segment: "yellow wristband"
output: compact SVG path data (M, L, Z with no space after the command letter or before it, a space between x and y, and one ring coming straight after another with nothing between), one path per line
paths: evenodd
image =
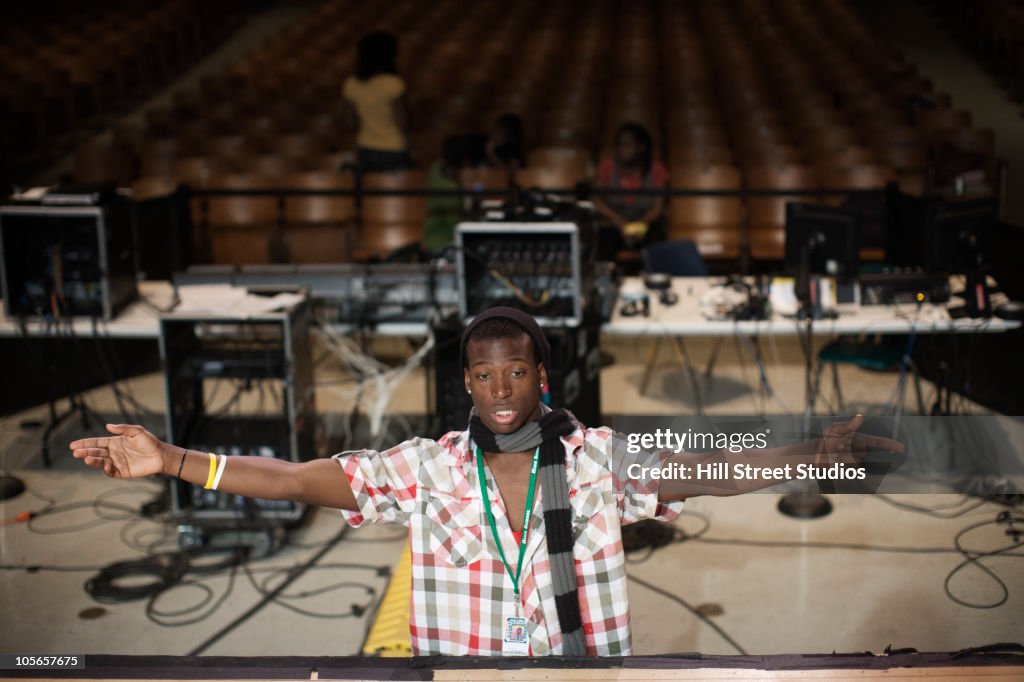
M205 489L211 489L213 485L217 468L217 457L212 453L208 453L210 458L210 465L208 478L204 486Z

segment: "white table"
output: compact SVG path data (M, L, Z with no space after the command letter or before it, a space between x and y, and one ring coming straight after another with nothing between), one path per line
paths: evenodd
M623 317L620 305L616 305L611 320L602 326L602 334L625 336L729 336L737 333L747 335L797 335L802 329L795 319L777 316L765 321L749 321L707 320L701 313L699 302L703 294L723 278L674 278L672 288L680 300L673 306L664 306L653 292L646 291L640 277L624 279L621 290L623 294L649 293L651 301L650 317ZM899 306L848 306L840 309L840 317L814 322L815 331L824 334L906 334L916 327L916 333L995 333L1017 328L1022 323L995 318L985 319L950 319L945 305L924 304L918 313L916 305L907 304ZM174 293L171 284L165 281L144 281L139 284L140 299L130 304L113 320L99 323L100 333L105 336L127 338L157 338L159 333L159 310L165 309L173 302ZM374 333L389 336L423 336L427 333L426 322L396 322L377 325ZM60 333L50 324L37 320L27 320L24 329L31 336L56 336ZM0 309L0 337L21 336L23 330L17 320L8 320ZM85 336L92 335L92 321L87 318L75 318L70 325L75 334Z
M951 318L948 312L949 304L908 304L881 306L846 305L837 307L837 317L813 321L803 321L777 314L764 321L743 321L708 319L702 311L701 300L714 286L724 283L725 278L673 278L671 289L679 299L672 306L661 303L657 293L646 289L642 278L634 277L623 280L620 292L623 298L647 294L650 302L649 315L623 316L621 304L616 306L610 321L602 327L602 333L620 336L669 338L688 377L698 413L703 411L703 403L695 371L683 337L745 336L756 340L760 336L796 335L808 337L804 347L806 363L806 388L805 403L808 416L813 412L817 386L814 359L811 353L811 332L828 336L872 334L998 333L1018 328L1022 323L998 318ZM641 393L646 389L654 359L659 347L657 343L652 349L641 385ZM754 362L761 362L754 342Z
M113 320L106 322L101 320L97 320L97 333L105 337L128 338L157 338L159 334L159 309L165 309L173 302L173 288L168 281L146 281L139 283L139 298L131 303ZM37 319L26 319L23 328L20 321L7 318L0 308L0 337L15 337L25 335L35 337L69 336L69 329L75 336L88 337L93 336L93 320L84 316L62 321L59 326Z
M159 312L168 309L174 301L174 289L169 281L143 281L138 284L139 297L123 309L115 319L109 321L97 320L95 333L106 338L122 338L159 339ZM8 319L0 307L0 338L21 336L38 337L70 336L69 328L73 335L87 338L94 335L93 320L84 316L63 321L60 326L37 319L26 319L23 327L21 321ZM428 333L426 322L388 322L376 325L372 332L377 335L396 337L423 337ZM355 330L354 324L334 324L335 330L345 333ZM227 285L223 285L227 289L231 288Z
M765 321L708 320L701 312L700 300L714 285L723 282L725 278L673 278L672 290L678 297L678 302L670 307L661 303L655 292L646 290L640 277L625 278L620 291L624 295L648 294L650 299L650 316L625 317L621 313L621 305L617 305L610 321L602 327L602 333L625 336L675 335L680 336L726 336L734 334L755 335L797 335L802 333L802 324L795 319L776 315ZM890 306L841 306L837 318L814 321L813 326L817 333L832 335L861 334L906 334L916 329L916 333L951 333L1002 332L1017 328L1022 323L997 318L981 319L951 319L944 304L923 304L918 312L916 303Z
M683 338L688 337L712 337L741 336L754 339L768 335L809 335L813 327L814 333L830 336L860 334L998 333L1018 328L1021 323L994 318L984 319L950 318L946 305L841 306L837 317L813 322L812 326L777 314L765 321L710 320L702 312L700 302L704 295L725 278L673 278L672 289L679 301L673 305L662 304L656 294L645 289L642 278L634 277L624 279L620 292L625 296L648 293L650 300L650 316L623 317L621 304L616 305L611 319L602 326L602 333L617 336L670 338L682 364L687 371L699 412L702 406L695 374ZM139 299L127 306L115 320L94 322L87 318L76 318L59 326L39 320L18 321L6 319L0 311L0 337L52 337L68 335L68 325L74 334L83 337L97 335L107 338L159 338L159 311L166 310L174 301L174 289L167 281L146 281L139 284ZM384 323L376 326L372 332L377 335L409 337L426 336L426 321ZM810 390L814 359L807 357L808 385ZM352 330L351 325L337 325L337 330L346 333ZM643 384L647 385L651 365L649 361Z

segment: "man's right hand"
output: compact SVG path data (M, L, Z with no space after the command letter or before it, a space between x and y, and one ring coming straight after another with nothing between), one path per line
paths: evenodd
M300 462L254 456L230 456L225 462L226 471L217 490L222 492L260 499L290 500L314 505L355 511L359 509L353 490L338 461L331 459L316 459ZM139 425L107 425L107 429L115 436L76 440L69 445L75 458L83 460L86 465L103 470L109 478L139 478L161 473L177 477L194 485L204 485L209 475L209 454L189 451L161 441Z
M86 465L103 469L106 476L117 478L139 478L164 473L164 444L151 433L139 425L113 425L109 424L105 426L109 432L116 435L110 437L88 438L73 441L69 446L75 458L83 460Z

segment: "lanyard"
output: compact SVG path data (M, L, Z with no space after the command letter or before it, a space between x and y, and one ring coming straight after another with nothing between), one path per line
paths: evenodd
M523 516L522 531L519 547L519 553L516 573L514 574L504 554L497 530L495 517L492 511L487 491L483 453L478 446L477 453L478 471L482 494L483 502L488 518L490 527L502 561L513 583L515 596L518 601L519 593L519 582L529 534L529 522L532 512L539 459L539 447L534 450L526 503Z

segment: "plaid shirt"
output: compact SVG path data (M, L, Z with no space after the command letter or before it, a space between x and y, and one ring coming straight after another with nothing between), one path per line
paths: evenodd
M483 506L473 444L468 432L449 432L438 441L416 438L385 451L351 451L335 455L351 484L360 511L342 511L347 522L354 527L377 522L398 522L410 528L412 567L411 642L414 655L500 655L503 620L515 612L514 587L496 548ZM587 429L580 427L562 440L566 450L566 466L573 520L575 565L588 655L619 656L631 654L630 620L624 554L619 526L645 519L671 520L680 514L683 502L658 503L656 489L619 484L611 466L614 433L608 428ZM542 514L543 501L538 487L520 582L523 617L527 619L532 655L561 654L563 643L555 606ZM493 477L487 474L487 487L504 552L514 565L519 553L502 499ZM623 438L615 437L616 453Z

